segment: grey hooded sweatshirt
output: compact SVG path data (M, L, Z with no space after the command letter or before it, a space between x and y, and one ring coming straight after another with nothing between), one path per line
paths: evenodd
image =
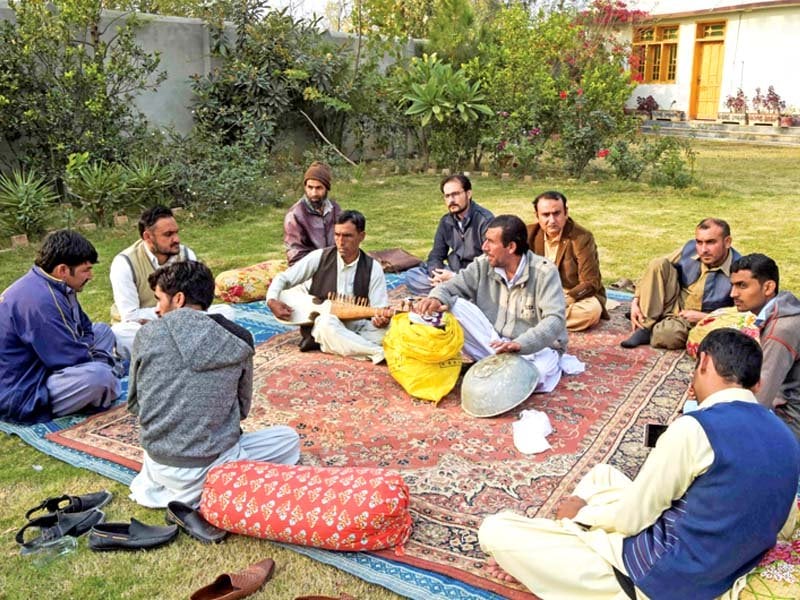
M800 440L800 300L791 293L784 291L778 294L761 328L760 339L764 355L761 376L761 387L756 396L760 403L770 408L774 408L776 414L783 419Z
M178 467L201 467L209 464L238 441L241 433L240 420L246 418L251 406L253 365L253 339L249 332L219 315L211 316L190 308L181 308L144 325L136 336L133 347L129 381L128 410L139 416L141 445L151 458L161 464Z

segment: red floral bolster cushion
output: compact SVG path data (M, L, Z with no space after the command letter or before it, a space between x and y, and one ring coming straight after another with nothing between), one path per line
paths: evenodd
M371 468L333 468L285 465L251 461L238 461L217 466L210 471L205 482L199 510L207 521L230 532L272 540L333 550L359 551L383 549L403 545L411 534L412 521L409 511L409 491L401 476L397 472Z

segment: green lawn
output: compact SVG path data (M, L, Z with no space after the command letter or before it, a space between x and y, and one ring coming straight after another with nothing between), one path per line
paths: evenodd
M637 278L651 257L668 252L692 237L695 224L706 216L722 217L731 223L735 247L743 253L762 251L772 256L781 267L783 288L800 291L800 262L795 259L794 237L800 229L800 211L796 208L800 179L800 149L727 144L697 143L700 184L684 191L611 180L599 164L589 182L546 178L527 183L472 176L475 199L495 213L515 213L530 222L534 195L550 188L566 193L573 218L593 231L600 249L603 277L607 284L621 277ZM268 543L236 536L217 547L202 546L183 536L164 549L138 554L93 554L81 539L78 553L39 569L18 555L13 533L23 524L25 511L46 497L109 488L116 496L107 509L108 520L126 520L133 515L153 524L163 521L163 512L141 508L127 499L125 486L41 455L13 437L0 435L0 554L0 598L184 598L222 572L237 570L268 555L274 557L278 566L275 577L260 597L278 600L312 592L338 596L342 591L361 599L396 598L392 593ZM427 254L443 205L436 176L371 176L355 183L334 178L333 195L344 208L357 208L368 216L366 249L400 246L422 257ZM209 223L184 212L179 218L183 238L215 272L281 255L283 207L249 208L220 222ZM81 302L93 320L107 320L111 297L108 268L113 255L136 239L134 223L128 229L101 230L87 233L98 249L101 262L95 267L95 278L80 295ZM31 266L35 250L28 248L0 252L0 290L4 288Z

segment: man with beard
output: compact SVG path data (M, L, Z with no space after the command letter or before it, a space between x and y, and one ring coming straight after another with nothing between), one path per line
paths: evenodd
M729 224L721 219L705 218L696 226L695 238L666 257L654 259L638 282L630 313L632 334L621 343L621 347L630 348L647 344L657 348L678 349L685 347L689 331L712 310L732 305L730 275L731 263L741 256L731 246L731 236Z
M158 268L178 261L196 260L195 252L180 243L179 228L172 211L164 206L157 205L143 212L138 223L140 239L117 255L113 260L110 267L110 277L114 302L111 308L112 321L117 321L112 326L116 341L118 355L124 359L129 359L134 337L143 324L157 318L155 308L157 303L156 298L148 282L148 276Z
M489 221L493 218L493 214L473 201L471 182L463 173L445 177L440 185L448 212L440 219L435 235L433 247L428 257L427 263L408 271L406 275L407 285L412 294L424 296L428 294L434 286L449 280L458 272L468 266L474 259L482 254L482 243Z
M334 224L341 211L340 206L328 197L331 186L332 175L330 167L326 164L315 161L307 169L304 176L304 196L289 209L284 220L284 242L288 264L291 266L314 250L334 246Z

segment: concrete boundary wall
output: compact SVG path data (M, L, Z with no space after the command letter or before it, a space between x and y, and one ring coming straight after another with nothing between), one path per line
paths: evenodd
M140 13L139 15L145 22L137 32L137 41L146 52L159 52L161 57L160 69L166 72L167 77L156 90L143 92L134 101L154 127L172 127L181 134L188 134L193 126L191 76L210 72L217 62L210 56L210 38L208 29L200 19L153 15ZM347 34L325 32L328 39L341 45L355 44L355 38ZM6 0L0 0L0 19L13 20L14 15ZM104 11L101 27L115 19L125 18L125 13L114 11ZM410 42L405 50L409 54L413 54L416 43ZM389 59L385 56L383 65L389 64Z

